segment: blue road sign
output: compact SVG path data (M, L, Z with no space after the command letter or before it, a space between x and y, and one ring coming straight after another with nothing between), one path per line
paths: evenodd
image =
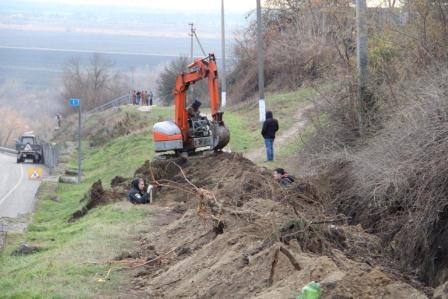
M71 106L79 106L80 104L80 99L72 98L68 100L70 101L69 102Z

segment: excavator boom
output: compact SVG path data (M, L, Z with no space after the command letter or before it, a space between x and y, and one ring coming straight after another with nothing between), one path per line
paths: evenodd
M175 121L181 130L185 140L187 138L188 126L188 115L186 105L186 93L190 85L200 80L207 78L208 80L208 85L210 105L212 117L215 121L219 109L219 104L218 79L216 62L213 54L211 54L206 58L196 60L187 67L192 71L188 73L178 75L176 79L176 83L174 91L175 99Z
M223 121L223 112L219 111L220 104L218 82L218 74L216 60L214 54L210 54L205 58L196 60L188 66L190 72L177 75L174 89L175 105L175 117L174 122L178 130L170 124L163 125L159 123L154 126L153 134L156 145L156 151L176 150L177 151L190 151L200 147L208 146L212 149L217 150L221 149L228 144L230 134ZM189 117L186 105L187 100L186 95L188 89L190 85L207 78L212 119L206 121L202 120L193 122ZM182 148L180 148L179 136L182 136Z

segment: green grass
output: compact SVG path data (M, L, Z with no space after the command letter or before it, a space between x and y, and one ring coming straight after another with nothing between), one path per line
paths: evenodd
M24 234L8 236L7 244L0 259L0 298L61 298L74 297L78 298L93 297L99 294L105 295L120 291L120 287L128 282L121 273L112 271L107 281L101 283L99 279L105 276L110 267L106 264L93 264L88 262L108 261L124 250L131 250L134 243L132 237L138 233L139 223L151 214L147 208L120 203L91 210L86 216L73 223L66 222L70 215L80 207L80 200L95 180L102 179L104 186L109 186L110 180L116 175L131 177L135 170L154 155L150 131L151 123L166 115L170 110L166 108L156 108L153 112L147 128L136 133L114 139L100 147L88 148L85 143L83 165L84 177L81 185L60 184L57 193L62 201L54 202L48 199L39 201L32 223ZM43 248L41 252L27 256L14 257L9 255L24 239ZM74 158L70 166L75 167Z
M272 169L279 167L284 168L291 174L295 174L299 173L300 165L296 163L295 158L299 152L303 149L304 145L315 132L314 128L308 124L302 131L300 135L293 136L289 142L281 146L280 149L277 145L277 149L275 153L275 158L273 162L263 163L263 165Z
M235 108L230 109L224 113L225 122L229 129L231 134L230 143L230 147L233 151L246 152L260 147L264 147L264 142L261 133L261 123L259 122L258 101L254 102L246 103ZM296 91L268 95L266 98L266 110L271 110L275 118L279 121L280 131L276 134L281 134L295 123L294 117L298 109L308 104L307 99L311 98L314 94L313 88L302 88Z
M111 266L106 263L123 251L131 250L136 244L135 238L141 230L147 229L144 224L152 217L150 207L133 206L123 202L94 209L73 224L66 221L81 205L80 201L94 181L101 179L105 188L109 187L110 181L116 175L131 177L135 170L154 155L152 139L150 131L153 123L173 116L173 107L155 107L151 113L140 113L135 111L135 107L127 106L86 118L87 128L106 127L110 119L122 119L124 113L131 115L132 122L133 133L112 139L99 146L91 147L89 142L83 143L83 182L79 185L60 184L57 191L60 203L45 199L39 201L32 222L24 234L9 234L6 246L0 258L0 298L80 298L117 295L125 290L131 278L128 272L112 271L106 281L102 281ZM263 145L258 118L258 107L256 102L243 105L237 109L230 109L224 114L225 121L231 132L230 148L234 151L249 151ZM305 99L313 95L313 90L305 88L298 91L267 96L267 109L271 110L279 121L281 130L287 130L294 122L292 118L298 108L307 103ZM42 251L33 255L16 257L9 255L24 240L43 247ZM299 144L291 143L279 152L278 155L289 155L298 149ZM75 154L68 167L76 168Z

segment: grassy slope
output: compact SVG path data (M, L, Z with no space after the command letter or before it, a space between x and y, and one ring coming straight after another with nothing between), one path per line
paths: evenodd
M60 184L57 193L61 200L59 203L44 199L38 203L32 223L24 235L10 235L5 249L0 259L0 298L39 298L94 297L100 294L104 295L117 294L122 286L127 284L129 278L118 272L112 271L106 281L102 281L109 269L110 265L90 263L109 260L125 250L130 250L136 244L134 240L140 229L147 229L139 224L150 216L150 207L132 206L124 202L95 209L75 223L67 223L68 216L80 206L80 200L94 181L102 178L104 187L108 187L111 179L117 175L130 177L143 162L153 156L150 128L154 122L168 117L173 111L169 108L156 108L149 114L135 112L133 107L124 107L118 113L130 113L136 121L142 124L142 129L129 135L116 138L101 146L90 148L85 146L83 163L85 177L83 183L79 185ZM238 108L227 111L225 115L226 123L231 131L231 150L236 151L247 151L263 145L260 137L257 106L247 104ZM292 125L289 120L300 106L304 103L303 99L313 93L306 88L295 92L275 95L267 97L267 106L279 118L282 129ZM9 254L24 239L45 248L42 252L28 256L13 257ZM92 118L87 120L91 126L97 125ZM283 153L288 155L290 150L295 150L294 146Z
M232 151L245 152L261 147L264 147L264 143L260 133L261 129L261 124L259 121L258 102L253 102L229 109L225 114L225 121L231 132L230 147ZM280 128L278 134L280 134L289 128L294 124L294 116L300 108L304 106L308 103L306 99L312 96L315 92L310 88L303 88L294 92L290 92L274 94L267 96L266 101L266 109L273 111L274 117L278 119Z

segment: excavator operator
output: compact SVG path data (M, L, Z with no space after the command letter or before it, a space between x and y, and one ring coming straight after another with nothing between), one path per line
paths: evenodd
M200 111L199 109L202 104L197 98L188 109L187 111L190 119L195 120L200 118Z

